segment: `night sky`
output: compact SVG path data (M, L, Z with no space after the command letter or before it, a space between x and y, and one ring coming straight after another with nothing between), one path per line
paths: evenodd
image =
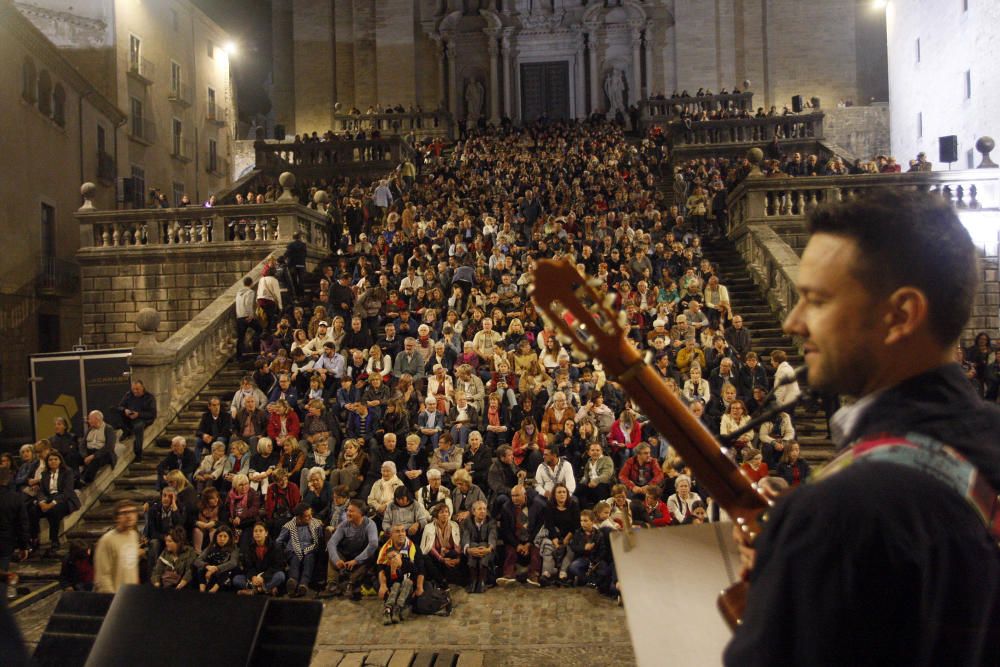
M266 113L271 106L263 87L271 68L271 0L191 0L204 11L233 37L238 49L236 56L231 61L237 87L241 118L247 119L255 113Z

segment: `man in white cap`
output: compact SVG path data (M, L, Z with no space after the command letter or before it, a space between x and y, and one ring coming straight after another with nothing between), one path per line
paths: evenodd
M304 352L315 360L319 358L323 353L324 344L327 342L333 342L329 332L329 324L326 320L318 322L317 335L303 347Z

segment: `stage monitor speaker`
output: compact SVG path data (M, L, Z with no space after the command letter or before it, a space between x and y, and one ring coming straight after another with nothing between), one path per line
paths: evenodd
M310 663L323 607L316 601L276 600L263 596L238 596L234 594L202 595L192 591L165 591L148 586L130 585L124 587L114 596L89 593L64 593L33 655L37 664L64 667L142 665L146 667L207 664L256 666L278 664L306 667ZM220 641L218 619L225 619L226 641ZM69 624L73 617L87 621L78 623L76 630Z
M792 99L792 108L793 112L797 113L801 113L803 110L803 99L802 95L795 95Z
M276 124L274 127L274 138L279 141L284 141L286 135L285 126L282 124Z
M939 161L943 163L953 163L958 161L958 143L956 134L947 136L939 137Z

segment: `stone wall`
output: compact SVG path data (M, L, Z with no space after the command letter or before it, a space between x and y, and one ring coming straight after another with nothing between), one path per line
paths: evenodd
M1000 22L1000 3L993 1L971 1L928 2L924 0L894 0L887 8L887 21L892 137L892 151L903 164L923 150L933 162L938 162L938 137L950 135L958 136L958 162L953 168L968 168L979 162L974 146L979 136L1000 136L1000 120L995 111L1000 105L1000 83L997 78L995 62L1000 55L1000 33L995 29ZM966 72L972 89L966 91ZM946 165L934 166L946 170Z
M90 248L79 251L78 258L81 265L82 286L83 338L85 344L96 347L120 347L133 345L140 337L134 322L138 311L146 307L155 308L163 317L159 332L168 336L181 328L263 259L272 250L283 249L283 244L262 244L253 248L241 247L207 247L181 248L166 246L151 248Z
M890 112L887 104L876 104L871 106L860 106L840 108L824 108L824 133L827 140L851 153L853 156L864 160L880 154L891 154L889 124Z

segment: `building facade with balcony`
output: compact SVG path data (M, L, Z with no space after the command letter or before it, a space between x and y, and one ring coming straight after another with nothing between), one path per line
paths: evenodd
M225 188L233 178L227 166L231 164L237 119L235 89L226 46L231 37L188 0L140 2L133 0L81 0L69 6L63 0L25 0L14 5L36 25L92 83L129 116L117 156L120 202L135 206L145 206L151 187L165 193L174 205L184 193L196 203Z
M82 332L79 279L75 255L80 243L79 227L73 215L80 205L80 182L93 182L96 187L93 195L96 206L115 207L116 154L125 140L126 114L89 82L51 42L7 0L0 0L0 88L7 130L0 133L0 228L3 232L4 254L0 270L0 400L24 393L29 353L67 349L77 342Z

